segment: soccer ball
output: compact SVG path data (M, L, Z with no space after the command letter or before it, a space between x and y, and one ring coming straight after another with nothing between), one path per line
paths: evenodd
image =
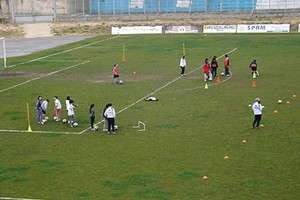
M117 130L118 130L118 125L114 125L114 129Z
M94 131L98 130L98 126L96 125L94 125Z
M63 118L62 123L66 123L67 121L68 120L64 119Z
M124 82L121 80L120 79L119 84L122 84Z
M77 127L78 125L77 121L76 123L75 121L73 124L73 127Z
M282 104L284 102L282 100L278 100L278 104Z
M57 117L56 116L52 119L57 120Z
M223 72L220 74L223 76L226 74Z

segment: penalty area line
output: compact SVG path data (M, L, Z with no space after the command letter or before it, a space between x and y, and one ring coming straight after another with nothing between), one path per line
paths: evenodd
M176 78L168 82L164 85L158 88L152 92L141 98L133 103L122 109L118 112L116 114L122 113L123 112L129 108L144 100L145 98L149 97L149 96L154 94L168 86L173 83L180 79L183 79L180 77L176 77ZM216 59L219 59L225 55L225 54L229 54L237 50L239 48L235 48L230 51L226 53L221 56L220 56ZM198 67L194 69L187 73L188 74L192 73L197 70L201 68L203 66L199 66L201 67ZM82 134L91 129L89 128L87 128L82 131L78 133L81 134ZM96 125L102 123L103 121L103 120L97 123L96 124Z

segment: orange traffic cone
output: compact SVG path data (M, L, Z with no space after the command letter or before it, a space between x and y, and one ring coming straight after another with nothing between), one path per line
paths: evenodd
M220 83L220 77L217 77L216 82L216 83Z
M256 86L257 86L255 81L253 81L252 84L252 88L256 88Z

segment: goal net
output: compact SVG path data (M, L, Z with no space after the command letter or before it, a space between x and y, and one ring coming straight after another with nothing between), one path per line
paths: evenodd
M5 42L5 38L3 37L1 38L0 39L0 68L4 68L8 67L6 65L6 51Z

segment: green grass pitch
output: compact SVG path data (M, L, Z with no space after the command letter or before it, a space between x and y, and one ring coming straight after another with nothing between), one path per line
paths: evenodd
M7 59L9 68L0 70L0 130L0 197L8 197L51 200L146 199L169 200L178 199L189 200L254 199L299 199L299 175L300 79L299 59L300 51L300 34L206 34L186 34L184 35L147 35L101 36L21 57ZM112 103L118 113L115 123L120 127L116 135L108 135L102 131L101 122L97 132L89 131L89 105L94 102L96 111L96 122L102 121L102 109L107 102ZM220 57L218 75L223 71L223 55L229 51L231 78L221 77L221 83L208 82L208 89L204 89L203 75L201 66L205 58ZM65 99L69 95L79 106L75 111L79 126L73 129L60 122L54 122L54 105L53 98L56 94L63 105L62 118L66 118ZM49 121L44 125L38 125L35 104L38 95L51 100L48 110ZM263 128L251 129L253 117L252 111L249 106L257 96L265 107L262 120ZM120 77L124 81L124 85L114 85L111 75L114 62L119 64ZM183 42L186 49L187 63L186 76L181 79L179 61L183 51ZM253 59L257 59L260 76L254 79L250 76L249 64ZM146 124L146 131L140 132L132 128L140 120ZM27 101L29 105L32 132L28 132L26 106ZM143 97L154 96L160 100L156 102L144 102ZM125 62L121 62L123 44L125 44ZM257 85L256 89L251 87L254 80ZM282 99L284 104L277 104L278 99ZM208 176L208 180L203 180L202 176ZM230 158L224 161L224 155Z

